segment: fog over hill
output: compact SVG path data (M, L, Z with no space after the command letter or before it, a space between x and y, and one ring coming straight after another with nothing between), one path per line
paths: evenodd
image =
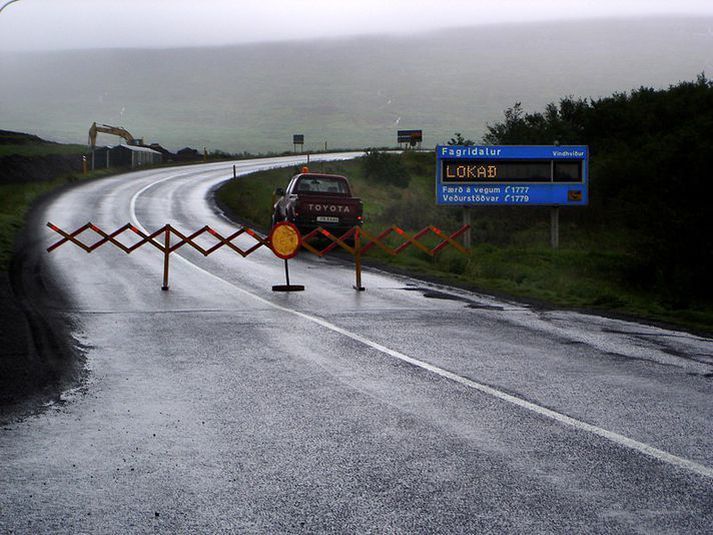
M291 149L291 133L305 133L307 149L315 149L326 141L335 148L393 145L397 128L423 128L426 147L445 141L457 131L478 140L488 123L501 119L503 110L520 100L528 112L565 96L598 97L643 86L660 88L713 71L713 19L612 20L485 26L398 37L374 37L185 49L136 49L47 52L0 53L0 128L32 132L46 138L66 142L85 142L92 121L124 126L135 136L162 143L173 150L187 145L232 151L279 151ZM100 136L99 143L116 143L115 137Z

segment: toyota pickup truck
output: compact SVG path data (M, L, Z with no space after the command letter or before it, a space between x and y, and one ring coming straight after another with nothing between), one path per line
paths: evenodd
M292 177L286 189L278 188L275 192L276 201L273 206L272 225L282 221L288 221L294 223L303 235L318 227L322 227L338 237L351 228L363 223L363 206L361 200L353 195L347 177L337 175L303 172Z

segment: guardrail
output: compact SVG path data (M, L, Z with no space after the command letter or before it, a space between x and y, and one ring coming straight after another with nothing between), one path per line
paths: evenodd
M170 255L185 246L191 247L206 257L220 249L226 247L244 258L262 247L267 247L279 256L269 238L263 237L253 229L244 226L228 236L223 235L207 225L190 234L185 234L168 224L149 234L129 223L109 233L90 222L71 232L67 232L48 221L47 226L63 238L48 247L46 251L51 252L67 243L72 243L86 252L91 253L102 246L111 244L125 253L130 254L144 245L151 245L163 254L163 277L162 290L168 290ZM362 292L362 256L372 248L377 247L390 255L395 256L412 246L433 257L449 245L463 254L468 254L469 250L455 240L471 227L465 224L457 231L449 235L432 225L412 235L394 224L376 236L357 226L350 228L340 236L335 236L325 229L318 227L301 238L301 247L310 253L322 257L339 247L354 257L355 265L355 289ZM244 234L248 235L256 242L251 246L244 249L232 242ZM194 240L206 234L218 241L212 247L203 247ZM431 233L442 240L433 247L429 247L418 240ZM78 238L86 231L92 232L100 238L92 243L86 243ZM129 245L122 242L120 237L127 232L139 237L139 240ZM394 247L387 244L386 239L393 235L404 238L404 242ZM332 243L321 249L317 248L317 239L327 238Z

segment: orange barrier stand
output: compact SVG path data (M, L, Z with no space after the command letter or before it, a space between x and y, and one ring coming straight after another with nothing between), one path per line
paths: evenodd
M372 235L358 226L352 227L338 238L320 226L302 237L302 247L311 253L321 257L338 247L355 257L355 289L362 292L365 288L361 284L362 258L363 254L376 246L392 256L396 256L412 245L432 257L449 245L463 254L469 254L469 250L455 240L470 229L470 225L464 225L458 230L449 236L435 226L429 226L411 236L397 225L393 225L376 236ZM430 232L443 240L433 248L429 248L418 240ZM387 245L385 241L393 232L406 240L397 247L393 248ZM321 237L328 238L332 243L320 250L308 242ZM353 246L348 245L347 241L352 241ZM364 237L367 241L362 241Z

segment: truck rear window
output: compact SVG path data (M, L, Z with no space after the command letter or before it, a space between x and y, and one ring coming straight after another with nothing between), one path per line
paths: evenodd
M345 181L340 179L325 177L304 177L297 183L297 192L335 193L340 194L349 194L348 187Z

